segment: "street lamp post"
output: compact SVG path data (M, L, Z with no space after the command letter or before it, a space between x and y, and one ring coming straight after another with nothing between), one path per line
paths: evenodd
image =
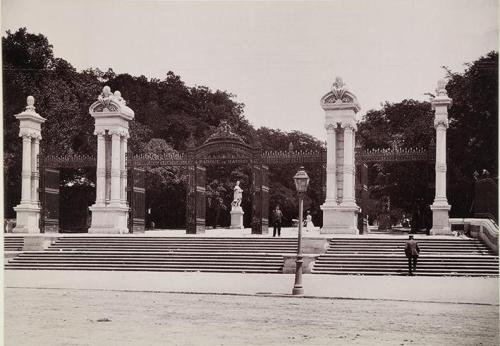
M293 295L304 295L304 290L302 286L302 267L303 263L302 248L301 244L302 240L303 214L303 199L308 187L309 181L309 177L302 166L293 178L294 180L299 199L299 219L298 232L297 255L296 261L295 282L292 292Z

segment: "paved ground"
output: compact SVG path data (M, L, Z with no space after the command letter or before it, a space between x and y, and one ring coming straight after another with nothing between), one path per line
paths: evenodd
M11 346L52 345L231 345L481 345L498 345L498 306L486 305L365 300L314 299L297 299L284 297L240 296L189 294L58 289L22 289L7 288L5 292L5 345Z
M43 271L8 270L4 272L5 286L13 288L59 288L165 292L176 293L188 292L203 293L286 295L291 293L294 281L294 274L234 274L212 273L144 272L78 271ZM377 276L346 276L306 274L302 277L306 296L337 298L377 299L457 303L492 304L499 304L498 278L439 277Z

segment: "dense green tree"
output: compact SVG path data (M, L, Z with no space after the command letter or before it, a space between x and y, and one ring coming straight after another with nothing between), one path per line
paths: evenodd
M447 133L448 167L448 198L451 205L451 216L466 216L470 215L474 197L473 193L474 185L473 172L487 169L493 176L497 176L498 154L498 52L492 52L472 63L466 64L466 70L462 73L453 72L447 69L449 81L446 88L453 103L449 111L450 126ZM358 128L358 139L362 149L401 147L417 147L428 148L435 136L433 124L434 113L431 109L430 103L411 100L405 100L398 103L385 103L382 109L368 111ZM432 203L434 196L427 184L434 182L434 166L415 163L386 164L380 165L387 175L387 181L384 187L385 191L391 198L392 206L402 208L408 212L412 209L416 200L421 197L428 204ZM377 188L375 181L378 171L373 168L370 179L373 188Z
M498 177L498 52L491 52L472 63L467 63L465 73L456 73L447 69L449 81L446 87L449 97L453 99L453 104L449 110L450 126L447 133L448 138L449 200L452 206L451 214L455 216L467 215L473 212L474 188L474 171L480 172L484 169L488 170L494 177Z
M200 86L191 87L184 84L180 76L170 71L163 79L117 74L111 69L104 71L92 68L79 72L65 60L54 56L52 47L45 36L31 34L23 27L15 32L8 31L2 39L4 99L4 133L5 216L14 217L13 208L20 200L21 142L18 136L19 127L14 115L24 110L27 95L34 95L37 111L48 120L43 127L43 150L54 155L71 153L91 154L96 152L96 140L93 134L93 120L88 113L88 108L96 99L105 84L120 91L135 114L135 118L130 124L129 150L133 153L173 153L184 150L190 145L201 145L223 119L249 144L261 146L263 150L324 150L324 143L309 135L297 131L287 132L266 128L254 129L244 115L244 104L237 102L231 93ZM498 54L493 52L468 66L464 73L449 72L448 92L454 103L450 110L450 127L448 134L450 185L449 198L453 207L451 214L462 215L469 210L472 202L472 175L475 170L488 169L493 175L497 176L498 78ZM358 138L362 148L427 147L434 136L433 115L429 103L406 100L399 103L386 103L381 110L369 111L359 125ZM152 167L148 170L146 206L153 207L153 216L158 227L184 227L186 175L182 170ZM229 221L228 211L235 181L240 180L244 191L243 208L249 211L251 207L251 167L230 167L211 167L207 172L208 197L207 220L226 225ZM414 164L382 166L388 176L385 187L394 204L408 211L414 198L428 194L426 182L433 179L432 168L430 178L425 176L428 167ZM270 167L270 209L280 203L285 215L285 223L298 217L293 176L299 167L292 165ZM310 209L316 224L321 222L320 205L324 199L321 180L323 172L321 165L305 165L311 181L305 208ZM250 213L245 214L245 225L250 226ZM377 173L372 171L372 180Z

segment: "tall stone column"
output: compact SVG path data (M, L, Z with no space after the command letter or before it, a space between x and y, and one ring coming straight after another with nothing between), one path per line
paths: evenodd
M323 96L320 103L325 112L325 127L327 131L327 187L325 203L321 207L323 214L323 227L320 233L354 234L358 234L357 223L357 214L359 209L355 202L354 195L354 131L356 127L355 115L360 108L355 95L348 91L341 78L337 78L330 92ZM340 176L336 176L336 164L341 161L343 165L342 178L344 183L340 184ZM342 136L337 136L335 130L340 123L344 132ZM343 147L343 152L337 152L337 143L339 148ZM337 204L341 196L342 203Z
M22 183L21 200L21 204L32 204L31 193L31 186L32 168L31 170L32 162L32 147L31 143L32 141L31 134L25 131L22 135L23 148L22 157Z
M32 160L32 188L31 199L34 206L39 206L39 196L38 192L39 186L39 177L40 177L38 165L38 157L40 149L40 142L41 136L35 136L32 142L32 151L33 155Z
M446 193L446 175L447 169L446 154L447 150L446 143L446 132L449 125L448 118L448 107L452 105L452 100L448 96L445 87L447 83L443 80L439 80L436 92L436 97L431 100L432 109L435 110L435 116L434 125L436 129L436 153L435 172L436 178L435 198L431 208L433 215L433 223L430 235L451 234L451 229L449 221L449 211L451 207L448 203Z
M121 137L118 131L111 132L112 138L112 146L111 169L111 198L110 203L113 205L120 205L121 198L120 193L120 177L121 167L120 169L121 161Z
M126 190L127 178L126 163L127 147L127 143L128 133L124 132L120 142L121 146L121 150L120 171L120 199L122 204L126 206L127 198Z
M95 131L94 133L97 137L97 156L96 179L96 205L104 206L105 202L106 182L106 171L105 148L106 144L105 137L105 131L103 130Z
M354 121L348 121L341 124L344 129L344 154L343 177L343 199L341 205L351 207L357 207L355 203L354 192L354 150L353 143L354 135L353 133L356 126Z
M326 199L325 204L332 205L337 205L337 196L336 173L336 127L337 123L325 125L327 132L327 155L326 178L326 182L327 186L326 193Z
M90 209L92 213L92 223L88 233L107 233L112 234L129 232L127 223L129 210L126 204L126 172L125 160L128 132L128 124L134 117L134 112L128 107L118 91L113 94L108 86L105 86L97 101L92 104L89 110L90 114L95 120L95 133L98 137L97 182L96 202ZM104 137L105 132L112 137L110 142L108 137ZM110 172L110 183L106 176L106 172ZM109 201L106 190L110 186Z
M26 110L15 116L20 122L20 127L19 136L22 137L23 146L22 159L22 169L21 200L19 205L14 208L16 212L16 226L13 231L17 233L39 233L40 208L38 204L38 193L39 177L37 163L37 156L39 152L39 142L41 139L41 126L46 120L37 113L36 113L34 104L35 100L32 96L28 96Z

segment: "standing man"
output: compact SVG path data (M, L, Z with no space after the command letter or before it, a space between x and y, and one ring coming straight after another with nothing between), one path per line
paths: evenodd
M280 236L281 230L281 226L283 215L279 207L279 205L278 204L273 212L273 237L277 236L276 235L276 230L279 238Z
M416 271L417 260L419 255L420 250L418 244L414 239L413 235L409 235L409 239L406 243L405 250L406 257L408 258L408 265L409 275L412 276L414 275L413 272Z

